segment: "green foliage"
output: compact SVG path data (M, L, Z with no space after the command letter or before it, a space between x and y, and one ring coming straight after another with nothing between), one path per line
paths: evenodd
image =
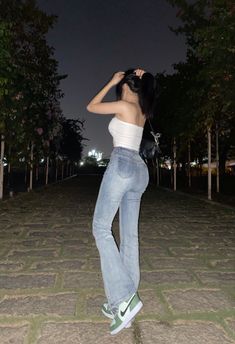
M168 135L178 137L178 142L180 139L197 141L201 135L203 143L203 136L208 126L213 127L218 126L222 138L221 151L227 150L227 153L235 143L234 127L235 119L235 99L234 95L235 87L235 7L234 1L226 0L198 0L193 2L184 0L167 0L174 6L178 7L178 15L182 24L177 28L171 29L177 34L185 34L188 51L188 57L186 62L175 66L176 73L172 76L165 76L163 82L167 91L163 93L162 100L166 121L162 123L163 127L172 127L168 130Z
M235 5L233 1L223 0L215 0L211 1L205 0L198 0L193 3L185 0L169 0L170 3L179 8L178 16L180 17L183 25L173 31L177 33L184 33L186 37L188 49L202 62L202 68L197 77L206 83L207 98L200 108L204 115L204 120L211 124L222 117L229 119L234 116L235 100L234 94L235 86L235 66L234 62L235 58Z
M157 95L157 106L159 115L158 118L159 131L163 134L161 140L164 155L171 156L172 152L173 137L177 139L178 153L178 158L181 153L184 155L188 148L188 142L193 141L195 137L201 140L204 134L199 117L198 109L203 98L202 91L204 85L198 80L197 76L201 68L201 64L195 56L190 53L189 52L186 63L179 63L174 65L175 73L171 75L159 74L156 76L159 87L159 91Z
M82 144L83 139L82 134L83 126L84 122L77 119L67 119L63 118L61 122L62 126L62 139L60 143L59 154L65 158L70 160L71 161L78 161L81 159L82 149L83 149Z
M84 165L85 166L99 167L98 166L98 164L96 158L91 156L87 156L83 159Z
M46 155L54 156L58 154L60 143L64 135L63 131L64 119L60 107L60 100L63 96L60 86L60 81L67 76L58 74L58 63L54 57L54 49L47 44L46 37L47 32L52 29L58 17L52 15L48 15L38 8L35 0L0 0L0 121L0 131L4 132L6 143L7 160L13 162L18 160L23 157L29 162L29 153L31 144L34 143L34 148L35 160Z
M11 47L10 45L11 41L10 24L5 23L4 21L0 21L0 105L1 103L2 97L8 93L9 81L9 74L11 70L10 59L11 51Z

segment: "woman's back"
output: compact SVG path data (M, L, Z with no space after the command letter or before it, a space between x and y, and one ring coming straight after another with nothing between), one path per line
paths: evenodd
M116 117L122 121L136 125L141 127L145 127L144 126L146 120L146 118L142 112L140 106L136 103L130 102L127 100L123 100L124 103L125 101L126 108L124 112L115 114Z
M110 122L108 127L109 131L113 138L113 146L116 147L120 147L127 148L133 150L139 151L139 149L142 137L143 131L143 127L126 121L120 120L118 117L114 116Z

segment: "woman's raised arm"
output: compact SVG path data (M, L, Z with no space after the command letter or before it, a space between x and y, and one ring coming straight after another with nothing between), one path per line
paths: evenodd
M126 110L125 109L125 102L121 100L112 102L103 102L103 99L112 87L116 85L122 80L124 76L124 72L118 72L113 75L113 76L111 80L101 89L89 103L87 106L87 110L90 112L100 114L110 114L121 113Z

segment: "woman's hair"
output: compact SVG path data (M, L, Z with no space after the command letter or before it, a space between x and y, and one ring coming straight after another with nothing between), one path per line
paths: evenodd
M122 85L127 84L133 93L137 93L139 97L139 103L142 111L146 118L153 118L154 107L155 93L155 89L154 85L155 81L153 75L150 73L146 72L142 75L142 79L135 74L135 69L130 69L125 72L124 78L118 83L116 87L116 91L117 99L121 99L122 91Z

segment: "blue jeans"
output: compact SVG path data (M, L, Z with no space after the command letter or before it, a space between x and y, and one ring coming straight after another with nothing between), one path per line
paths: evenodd
M137 291L140 279L139 256L138 223L140 205L141 197L148 184L149 176L147 166L136 151L121 147L114 147L109 164L105 172L100 188L93 219L93 233L100 256L105 293L110 307L115 312L119 304L129 298ZM118 248L112 234L112 222L119 208L120 247Z

